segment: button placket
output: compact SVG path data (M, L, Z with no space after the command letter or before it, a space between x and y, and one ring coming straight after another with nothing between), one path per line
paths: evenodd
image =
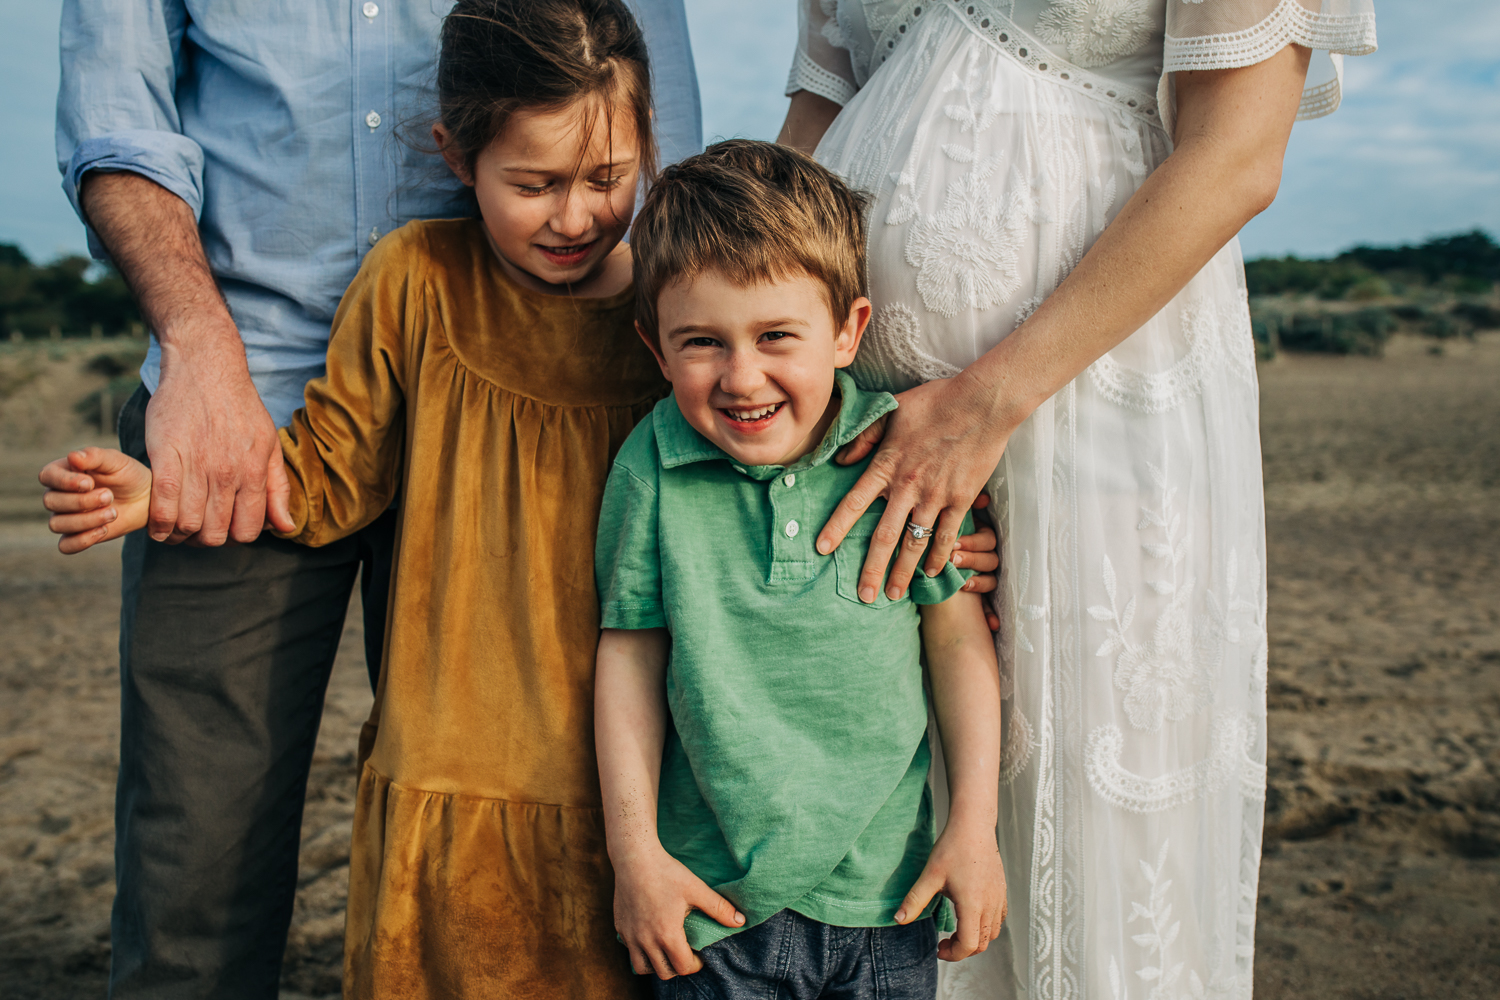
M787 473L763 482L770 511L770 526L772 536L770 577L772 582L800 582L813 578L817 572L817 557L813 549L814 525L810 523L805 505L806 490L794 488L797 482L797 474Z

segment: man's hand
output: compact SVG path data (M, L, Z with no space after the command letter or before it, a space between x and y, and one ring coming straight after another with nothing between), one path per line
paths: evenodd
M43 498L44 505L53 515L49 520L49 530L63 536L59 541L59 550L65 554L77 553L99 543L119 537L145 526L152 488L152 474L149 468L117 450L88 447L50 463L42 469L38 480L48 489Z
M634 971L642 976L653 972L662 980L697 972L703 967L700 959L687 943L683 922L690 911L696 908L726 927L741 927L746 918L726 900L658 845L653 850L648 847L641 851L642 856L616 862L615 926L628 949Z
M161 378L146 413L146 444L156 482L147 526L154 540L217 546L229 538L247 543L259 536L264 522L267 486L277 489L284 474L276 430L251 381L240 336L209 269L192 211L180 198L139 174L92 172L85 177L79 195L89 221L139 300L144 316L162 347Z
M975 825L956 826L950 823L938 840L921 874L903 901L896 915L897 923L908 923L920 914L939 891L953 902L957 919L957 932L939 944L939 958L953 963L984 951L997 936L1008 912L1006 881L993 827L972 829Z
M265 522L267 489L286 479L277 431L248 375L236 333L234 347L218 353L183 357L163 346L161 380L147 407L145 440L155 479L148 528L153 540L177 542L187 539L206 546L220 546L229 538L241 543L257 539Z

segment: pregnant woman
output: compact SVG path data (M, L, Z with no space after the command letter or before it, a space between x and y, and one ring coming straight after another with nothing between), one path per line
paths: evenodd
M854 448L881 452L819 538L830 547L875 495L890 500L861 587L902 589L919 562L939 566L969 500L988 488L1003 535L1001 658L1005 699L999 845L1009 871L1012 916L993 948L945 971L945 996L1111 1000L1249 997L1265 779L1265 577L1256 375L1237 231L1273 200L1293 120L1331 112L1340 102L1340 55L1375 51L1370 0L806 0L789 92L793 98L783 136L873 195L868 278L877 314L852 371L865 386L903 392L899 413ZM898 544L897 566L883 585L879 567Z

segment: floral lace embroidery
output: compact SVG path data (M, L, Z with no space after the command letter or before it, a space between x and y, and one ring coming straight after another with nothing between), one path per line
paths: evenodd
M902 373L920 383L954 376L963 371L960 367L946 363L924 351L920 320L914 311L904 303L894 302L881 307L877 312L865 337L867 343L873 340L876 352Z
M1003 199L995 198L988 181L1000 162L994 157L947 185L943 206L931 217L919 217L908 232L904 259L918 271L916 284L926 307L939 315L952 318L965 308L983 310L997 306L1019 291L1021 279L1019 254L1032 214L1030 187L1017 175L1012 177L1010 193Z
M1140 979L1152 985L1145 1000L1204 1000L1208 995L1196 970L1189 970L1184 992L1177 989L1186 963L1170 961L1171 950L1180 932L1181 922L1172 920L1172 906L1167 900L1172 880L1163 878L1169 850L1169 841L1164 840L1154 866L1143 859L1138 863L1150 889L1146 904L1132 900L1132 914L1126 923L1144 922L1143 932L1132 936L1133 942L1146 949L1148 964L1134 971ZM1109 967L1109 976L1113 1000L1128 1000L1117 960L1111 955Z
M1161 538L1141 544L1148 558L1167 561L1171 578L1145 581L1158 595L1171 597L1167 606L1157 619L1149 640L1137 643L1129 635L1138 604L1132 594L1121 609L1116 574L1108 555L1102 557L1102 577L1110 606L1094 605L1086 610L1095 621L1109 623L1105 640L1096 651L1096 657L1117 656L1114 678L1116 687L1126 692L1124 707L1132 725L1145 731L1158 732L1165 721L1179 721L1208 704L1210 670L1219 647L1205 628L1193 629L1188 607L1195 582L1191 575L1179 580L1179 569L1188 556L1189 536L1182 531L1182 515L1175 509L1178 487L1168 485L1166 474L1151 462L1146 467L1162 499L1158 507L1141 507L1142 518L1137 530L1157 529Z
M1151 37L1154 21L1150 0L1050 0L1050 6L1039 16L1036 27L1038 36L1045 41L1064 45L1073 61L1085 67L1101 66L1138 51Z
M1092 385L1108 400L1133 411L1146 414L1164 413L1200 394L1207 379L1227 361L1232 373L1253 385L1255 379L1253 338L1250 330L1247 300L1242 292L1240 299L1216 305L1201 299L1184 303L1181 312L1181 329L1189 351L1165 371L1153 373L1141 372L1122 365L1107 353L1087 369Z
M1217 792L1237 780L1242 796L1257 801L1264 798L1265 766L1250 757L1258 729L1247 713L1217 714L1210 722L1209 755L1186 768L1153 777L1145 777L1126 769L1119 761L1124 749L1124 734L1118 726L1107 724L1097 727L1090 735L1085 755L1085 766L1090 785L1104 801L1133 813L1146 814L1162 812Z

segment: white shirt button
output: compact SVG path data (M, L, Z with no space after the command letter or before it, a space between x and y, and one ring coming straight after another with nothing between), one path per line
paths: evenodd
M379 6L373 2L365 2L361 9L365 17L372 19L378 15L379 11Z
M784 485L789 488L795 486L796 480L796 474L788 474L784 479Z
M369 242L372 246L377 243L381 235L377 227L372 227L368 238Z
M786 525L784 529L786 535L790 538L795 538L798 534L800 530L800 524L795 520L791 520Z
M365 122L369 128L373 130L379 127L382 121L381 117L377 112L372 110L365 116Z
M745 474L746 472L745 468L741 466L737 465L732 465L733 469L738 473Z

